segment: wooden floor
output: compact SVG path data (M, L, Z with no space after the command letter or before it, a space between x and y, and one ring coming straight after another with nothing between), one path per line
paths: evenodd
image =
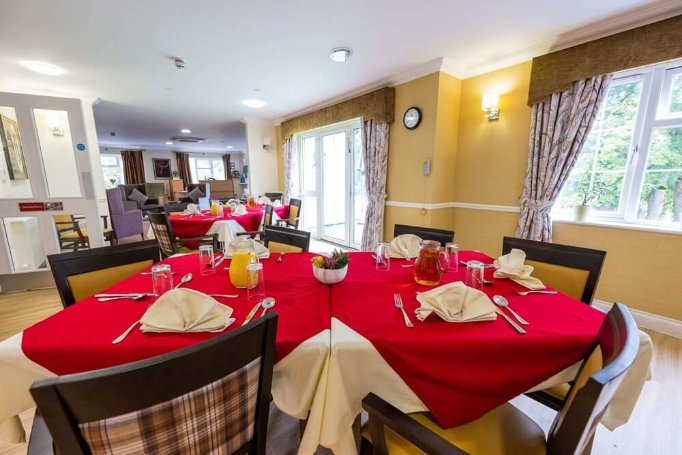
M679 421L682 408L682 340L651 331L647 331L653 338L655 349L653 374L655 378L646 385L629 423L613 432L599 427L592 453L600 455L625 454L652 454L677 455L682 454L682 433ZM0 341L61 309L61 302L55 289L47 289L11 294L0 294ZM299 444L298 421L282 413L273 406L271 410L267 455L295 455ZM554 412L525 397L519 397L512 402L533 418L547 431L554 417ZM26 444L0 444L0 455L26 454ZM32 420L33 411L29 410L21 416L28 433ZM329 453L327 450L318 450L319 454Z

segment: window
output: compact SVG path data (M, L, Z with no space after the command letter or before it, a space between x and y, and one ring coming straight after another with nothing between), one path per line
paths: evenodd
M102 154L100 157L101 164L104 176L105 186L108 189L116 187L120 184L124 184L124 175L121 155L112 155Z
M189 157L190 167L192 175L193 183L197 183L202 180L212 179L221 180L225 180L225 172L222 157L216 158L209 158L201 157L203 158Z
M616 75L608 89L602 106L573 170L558 199L552 214L560 217L569 213L571 208L584 202L584 194L598 194L590 203L594 219L621 221L632 223L677 226L682 219L682 62L678 61Z

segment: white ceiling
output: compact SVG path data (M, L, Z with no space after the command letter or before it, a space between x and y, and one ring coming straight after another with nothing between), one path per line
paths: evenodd
M347 94L378 85L444 57L451 73L466 76L526 59L590 34L625 26L645 16L674 15L669 11L680 8L680 1L614 0L583 0L561 1L535 0L480 1L450 0L347 0L340 2L313 0L206 0L195 2L184 0L121 0L111 1L73 0L2 0L0 11L0 90L100 99L94 110L101 144L166 149L164 142L184 128L212 140L199 146L172 149L225 152L228 144L241 151L245 146L242 118L278 119ZM52 77L35 74L17 64L22 60L48 61L65 69L67 74ZM344 65L329 60L330 48L342 45L352 46L355 55ZM241 100L257 97L269 103L260 111L242 106ZM179 56L186 60L186 69L177 71L169 57ZM636 7L641 14L628 14Z

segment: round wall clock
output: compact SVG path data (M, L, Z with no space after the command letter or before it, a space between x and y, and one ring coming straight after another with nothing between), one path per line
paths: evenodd
M403 119L403 123L406 128L412 130L416 129L419 125L422 119L422 115L421 110L417 107L414 106L407 109L404 114Z

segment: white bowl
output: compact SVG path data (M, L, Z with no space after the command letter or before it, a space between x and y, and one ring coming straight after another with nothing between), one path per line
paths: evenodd
M316 279L320 282L324 284L334 284L342 281L345 277L347 273L348 269L348 265L347 265L340 269L325 269L317 267L313 265L313 273Z

